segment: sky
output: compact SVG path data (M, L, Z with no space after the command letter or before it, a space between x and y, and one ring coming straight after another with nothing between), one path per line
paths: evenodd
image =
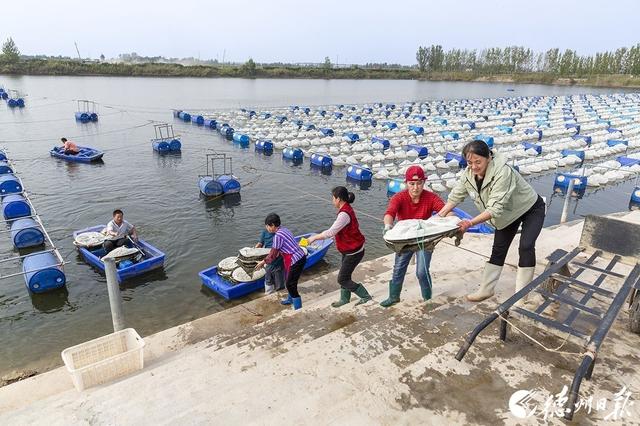
M519 45L542 51L552 47L576 49L580 55L634 45L640 41L637 19L640 14L640 0L583 1L571 0L513 0L509 1L475 0L422 1L416 0L358 1L340 0L306 1L281 0L259 1L235 0L216 1L190 0L127 0L82 1L56 0L45 1L21 0L2 2L0 32L1 42L12 36L22 54L77 56L73 42L77 42L82 57L98 58L103 53L108 59L129 51L145 56L190 57L242 62L252 57L256 62L322 62L327 55L333 63L360 64L375 62L414 64L417 47L440 43L445 49L456 48L478 49Z

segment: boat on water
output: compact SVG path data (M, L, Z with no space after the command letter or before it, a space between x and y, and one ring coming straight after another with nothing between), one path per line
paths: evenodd
M121 260L117 264L117 276L120 283L127 279L132 278L164 266L165 253L142 239L138 239L136 243L129 241L126 247L133 248L137 248L142 256L134 256ZM105 269L104 263L101 259L106 253L101 243L93 245L76 245L80 253L86 262L104 273ZM78 241L78 236L87 233L98 233L105 229L106 225L98 225L73 232L74 241Z
M50 150L50 155L54 157L62 159L66 161L75 162L81 162L86 163L95 162L101 160L104 154L104 152L94 148L81 146L78 146L79 151L78 154L65 154L63 147L55 147Z
M203 285L219 294L227 300L235 299L264 288L264 277L254 281L242 282L235 283L226 279L218 274L218 266L215 265L200 272L199 273ZM307 250L307 259L304 268L306 270L312 267L322 260L333 242L332 238L324 240L318 241L304 248ZM308 238L315 233L308 233L296 237L297 242L304 238Z

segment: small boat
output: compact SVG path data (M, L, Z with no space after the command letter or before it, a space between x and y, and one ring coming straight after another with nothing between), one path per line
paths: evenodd
M50 150L51 156L62 159L67 161L76 162L82 162L86 163L95 162L101 160L105 152L92 148L88 147L78 146L79 153L74 155L65 154L63 149L60 147L55 147Z
M218 273L218 266L215 265L198 273L204 286L219 294L228 300L238 298L250 293L264 288L264 278L249 282L242 282L234 284L222 277ZM332 238L315 242L311 245L306 247L308 253L306 262L304 268L306 270L317 264L325 255L333 242ZM307 233L296 237L297 242L302 238L307 238L315 233Z
M140 238L136 244L137 248L141 251L143 255L142 259L134 263L130 261L122 262L118 266L117 272L118 282L120 283L127 279L137 276L158 268L162 268L164 265L165 254L155 247ZM106 270L101 258L106 254L101 244L91 247L78 246L78 250L86 262L103 272ZM73 232L74 241L78 235L89 232L100 232L107 226L103 225L99 225ZM127 247L134 247L133 243L129 242Z

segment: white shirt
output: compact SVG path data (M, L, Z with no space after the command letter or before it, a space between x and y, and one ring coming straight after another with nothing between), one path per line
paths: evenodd
M115 236L107 234L107 239L111 240L115 240L119 239L124 238L130 233L134 226L125 220L124 219L119 227L113 220L107 224L106 231L111 232L118 234Z

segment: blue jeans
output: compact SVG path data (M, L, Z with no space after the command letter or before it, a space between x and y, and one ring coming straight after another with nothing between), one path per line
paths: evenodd
M432 282L429 270L433 252L428 250L417 251L416 274L421 288L432 288ZM403 284L405 275L411 259L414 253L411 251L403 251L405 252L396 253L393 271L392 280L393 283L400 286Z
M282 262L274 262L271 264L265 265L265 287L269 286L273 286L276 290L284 288L284 274Z

